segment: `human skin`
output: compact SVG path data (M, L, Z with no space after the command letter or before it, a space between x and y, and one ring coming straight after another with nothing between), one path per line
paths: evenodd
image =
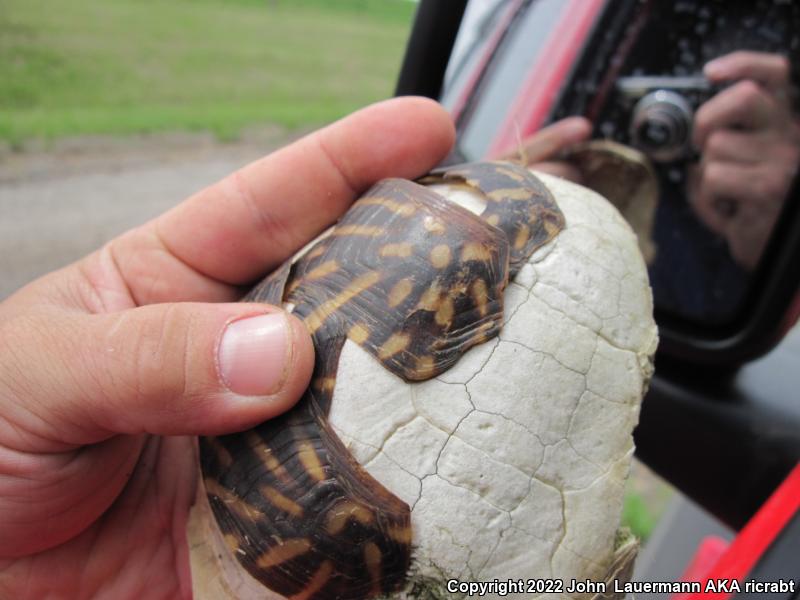
M186 522L197 484L195 437L243 430L288 409L305 390L313 365L313 347L302 323L273 306L236 302L246 285L273 269L335 220L363 190L382 177L418 177L444 158L455 137L450 117L437 104L415 97L376 104L241 169L156 219L126 233L80 261L33 282L0 304L0 540L0 598L191 598Z
M700 107L695 117L692 142L701 152L702 160L689 170L688 197L698 218L712 231L725 238L732 257L745 269L751 270L756 267L786 198L800 162L800 123L791 106L792 96L789 61L782 55L741 50L713 60L705 66L704 74L714 84L735 82ZM519 151L507 158L522 158L531 168L560 176L581 183L580 172L567 162L558 160L561 153L573 145L589 138L592 124L582 117L569 117L542 129L524 140Z
M800 160L800 125L791 105L790 64L784 56L741 50L716 59L705 65L704 74L713 83L735 82L702 105L696 113L693 132L693 142L703 155L698 166L689 174L689 198L695 212L708 228L725 238L732 257L747 270L755 268L786 198Z
M533 169L561 177L581 184L581 176L579 170L573 165L560 159L560 155L574 145L589 139L592 131L592 125L588 119L581 117L568 117L539 130L522 141L520 149L504 158L515 160L521 160Z

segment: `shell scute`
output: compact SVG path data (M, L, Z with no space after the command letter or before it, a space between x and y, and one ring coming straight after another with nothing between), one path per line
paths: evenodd
M200 439L201 461L209 501L218 524L241 566L267 587L288 598L357 600L388 594L404 587L410 563L411 541L410 507L378 483L357 463L327 422L339 357L346 338L352 340L374 356L387 369L407 381L430 379L450 367L470 348L497 335L503 320L503 295L510 276L536 248L552 238L563 225L563 216L542 184L520 166L501 163L478 163L435 172L421 182L463 181L486 196L488 205L481 217L451 203L420 184L398 179L382 180L357 201L337 225L294 263L288 262L254 288L244 300L291 304L311 332L317 354L313 381L295 409L242 434Z

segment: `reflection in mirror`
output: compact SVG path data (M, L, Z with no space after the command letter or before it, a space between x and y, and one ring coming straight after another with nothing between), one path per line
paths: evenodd
M800 64L800 2L785 0L568 0L471 0L451 57L441 99L456 117L459 135L456 161L515 155L537 166L576 179L608 196L632 222L637 219L658 309L695 323L721 326L735 318L743 305L771 233L785 203L800 160L800 123L796 83ZM589 119L580 134L581 120L561 120L576 115ZM589 135L604 142L580 141Z

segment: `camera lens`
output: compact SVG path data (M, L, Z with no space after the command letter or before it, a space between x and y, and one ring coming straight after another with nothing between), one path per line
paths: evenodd
M667 90L657 90L642 97L634 107L630 133L633 144L656 161L665 162L673 161L682 157L688 148L693 112L689 103L681 94Z
M669 127L664 123L652 120L648 120L641 125L638 131L641 142L648 147L657 148L662 147L669 143L672 133Z

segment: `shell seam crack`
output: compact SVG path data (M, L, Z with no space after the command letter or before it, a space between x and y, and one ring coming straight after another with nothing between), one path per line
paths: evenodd
M438 476L439 462L443 452L453 435L452 432L445 441L441 448L440 448L434 463L434 473L426 475L420 479L420 495L411 507L411 512L412 512L421 498L422 488L426 479L433 476ZM466 384L460 384L464 385L472 409L463 416L455 426L454 431L455 432L463 421L475 410L475 408L468 390L466 388ZM441 479L446 481L442 476Z
M488 356L479 367L478 371L473 374L467 381L462 384L466 389L469 383L473 380L480 374L481 374L492 358L494 354L499 346L501 340L499 336L498 336L494 345ZM472 401L471 396L467 388L467 393L469 397L470 402L475 409L475 406Z
M501 529L498 533L497 541L487 555L486 559L483 562L478 568L477 570L478 576L481 573L492 558L497 549L500 545L506 532L510 530L513 525L510 513L509 514L509 524L505 527Z
M527 426L506 415L500 413L482 409L475 408L475 412L495 416L501 418L518 426L522 428L531 435L536 438L539 443L543 446L543 448L549 445L543 442L538 433L532 430Z
M571 367L565 364L551 353L541 350L537 350L521 342L517 341L504 339L504 343L514 344L524 348L533 353L547 356L551 358L564 368L580 376L585 379L589 371L585 373Z
M591 313L599 321L604 321L606 317L601 316L590 307L585 305L582 299L573 296L556 286L537 278L537 280L531 291L533 292L535 287L544 287L556 291L568 297L570 301L580 305ZM537 295L536 298L544 303L550 308L562 314L575 323L587 326L579 321L572 315L564 311L559 307L552 304L544 298ZM614 318L613 316L607 318Z
M409 475L420 481L422 479L404 467L380 448L370 444L351 437L352 440L376 450L375 454L367 461L362 466L366 468L380 455L384 456L388 460L394 464L400 469Z
M550 308L566 316L569 320L590 330L612 347L621 351L636 354L636 351L632 348L622 346L609 338L606 334L599 330L596 330L580 322L571 315L564 312L543 298L536 296L536 298L544 303ZM617 314L609 317L603 317L594 312L589 309L595 317L605 325L605 322L619 317L621 314L618 309ZM556 287L547 283L538 281L536 285L540 285L559 292L566 293ZM576 301L575 299L570 297L571 300Z
M561 513L562 531L554 547L549 561L551 573L554 572L554 567L553 562L567 535L566 503L566 499L563 490L553 485L558 492L561 498Z
M415 387L412 386L410 390L411 392L411 403L418 416L434 428L450 436L455 430L449 431L445 429L425 416L419 409L416 402L416 396ZM460 385L458 384L453 384L441 381L445 385Z
M515 317L517 313L523 306L527 304L530 299L535 282L531 287L526 289L524 286L518 286L527 291L525 299L511 312L507 319L504 319L503 327L500 331L498 335L498 339L504 339L502 336L503 330L508 323Z

